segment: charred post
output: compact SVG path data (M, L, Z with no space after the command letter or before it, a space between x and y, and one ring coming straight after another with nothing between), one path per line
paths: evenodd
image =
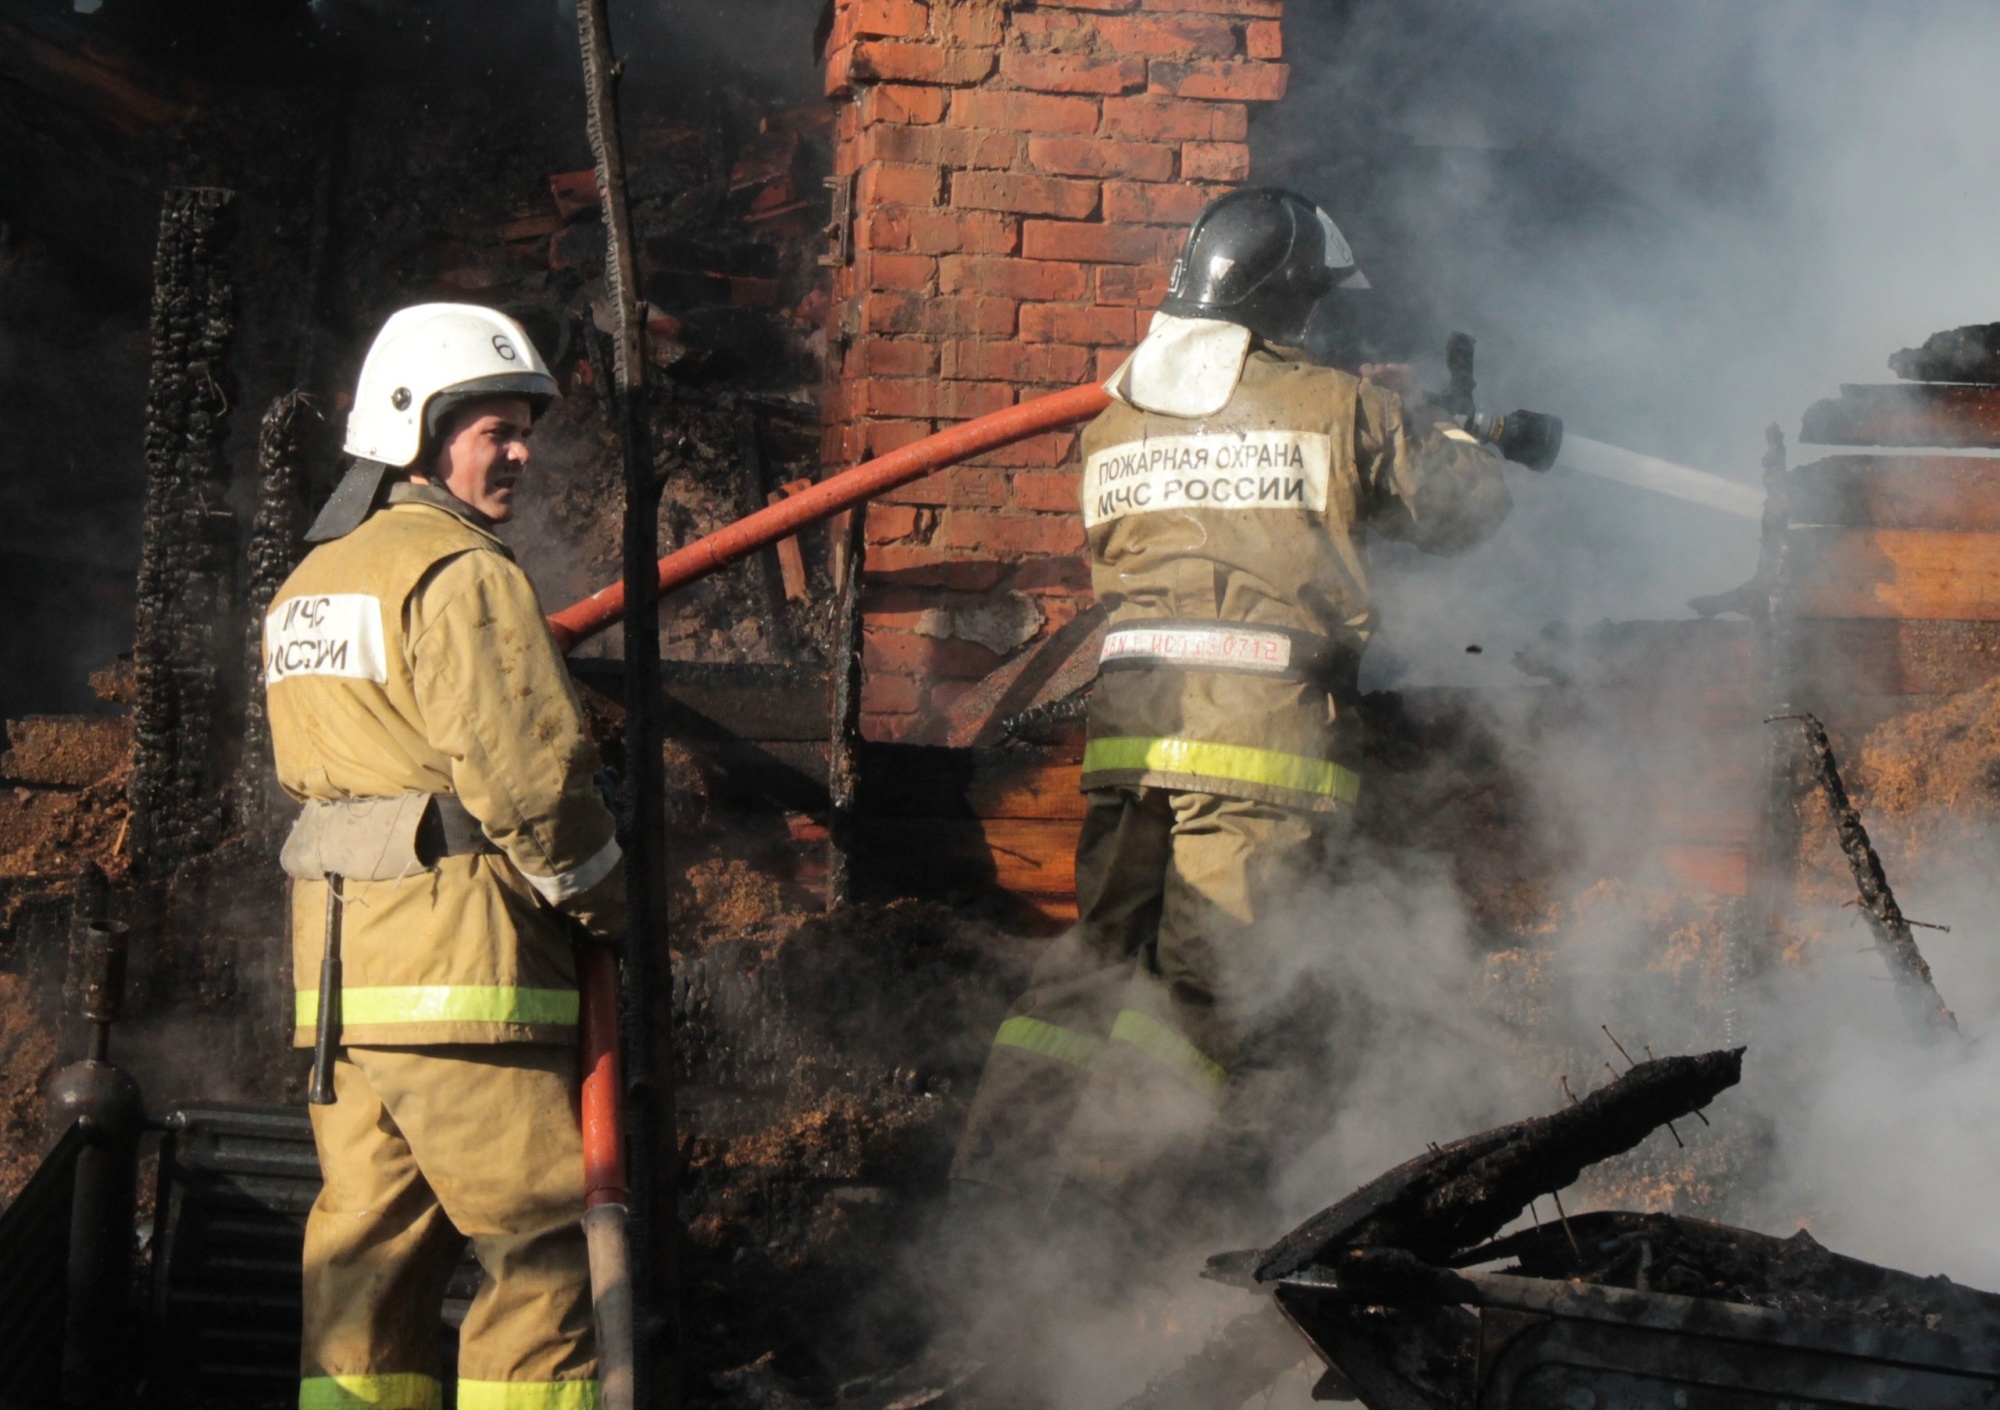
M781 569L781 548L775 545L755 555L752 570L765 619L769 625L773 645L780 656L788 660L795 654L795 642L787 602L788 596ZM752 413L741 420L738 432L738 517L748 517L782 497L767 491L768 463L759 419Z
M831 748L829 766L830 822L829 826L827 904L829 911L851 900L855 818L861 736L862 656L862 573L866 550L866 504L848 513L842 550L836 556L841 575L830 679Z
M1808 713L1787 717L1801 722L1813 771L1827 800L1842 851L1847 858L1857 887L1859 907L1868 920L1877 948L1887 962L1909 1012L1925 1033L1960 1035L1955 1016L1938 994L1930 968L1917 946L1864 825L1847 792L1827 732L1818 717Z
M625 770L619 820L626 847L628 929L621 950L621 1014L628 1134L634 1364L633 1396L637 1406L676 1405L682 1355L678 1297L679 1224L675 1196L678 1153L671 1024L672 970L668 936L657 569L659 500L663 485L654 470L640 290L617 100L620 65L614 55L604 0L580 0L577 11L586 95L586 120L607 238L605 271L616 324L613 339L614 402L624 469L622 560L626 609L622 634L625 706Z
M260 423L258 505L247 547L244 748L238 780L238 804L245 833L254 839L273 837L278 803L272 770L269 725L262 685L262 621L278 589L302 558L306 525L306 430L312 409L303 391L295 390L273 400Z
M236 520L224 503L230 476L222 451L231 407L227 355L237 316L227 257L234 226L234 192L188 187L169 192L159 227L151 321L152 356L144 447L148 479L136 608L135 659L135 756L130 788L135 856L158 875L219 842L227 819L217 757L226 694L223 662L234 655L227 624L234 613Z

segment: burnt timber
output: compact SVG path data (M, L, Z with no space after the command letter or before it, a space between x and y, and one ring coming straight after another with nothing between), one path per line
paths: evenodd
M1837 445L1985 447L2000 445L2000 389L1958 384L1926 383L1906 385L1843 385L1838 397L1817 402L1805 412L1801 439L1808 443Z
M1586 1167L1632 1148L1661 1126L1702 1109L1741 1078L1743 1049L1646 1061L1566 1109L1464 1138L1396 1168L1310 1219L1260 1254L1253 1273L1260 1283L1288 1277L1349 1250L1389 1247L1429 1261L1444 1259L1494 1233L1538 1196L1569 1186Z
M1564 1218L1490 1242L1480 1241L1534 1194L1555 1193L1592 1160L1630 1148L1665 1116L1736 1081L1740 1052L1649 1062L1567 1111L1467 1137L1387 1172L1259 1254L1218 1254L1209 1269L1219 1280L1268 1289L1277 1308L1328 1365L1314 1399L1357 1399L1372 1410L1520 1410L1607 1405L1709 1410L1860 1404L1916 1410L1986 1404L2000 1389L2000 1296L1847 1258L1824 1249L1802 1230L1789 1240L1674 1215L1603 1211ZM1187 1410L1252 1393L1289 1364L1267 1315L1240 1316L1177 1373L1157 1381L1126 1410ZM1512 1259L1502 1272L1477 1270Z

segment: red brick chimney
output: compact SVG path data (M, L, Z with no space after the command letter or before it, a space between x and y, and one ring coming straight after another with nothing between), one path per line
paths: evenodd
M906 444L950 423L1109 374L1143 334L1187 225L1212 197L1248 176L1247 102L1277 100L1286 88L1277 0L837 0L826 71L827 94L840 100L835 167L850 206L844 258L834 277L824 458L829 472ZM876 739L940 742L949 705L1011 655L1067 622L1088 603L1073 432L1042 436L889 494L869 511L863 727Z

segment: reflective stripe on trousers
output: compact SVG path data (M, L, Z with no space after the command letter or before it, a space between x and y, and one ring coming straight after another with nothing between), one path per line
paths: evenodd
M477 1022L574 1025L578 1020L581 1005L577 991L478 985L431 985L417 986L343 987L340 992L341 1022L347 1026L423 1023ZM317 1021L318 989L298 990L295 996L295 1024L301 1028L313 1028Z
M1021 1048L1085 1070L1094 1066L1105 1043L1102 1039L1028 1016L1015 1016L1004 1020L995 1038L993 1046Z
M398 1374L311 1377L301 1381L298 1410L441 1410L443 1389L437 1379L426 1374ZM457 1385L457 1403L461 1410L599 1410L601 1400L599 1383L594 1379L545 1382L501 1382L460 1379Z
M1163 1065L1188 1086L1206 1094L1219 1093L1228 1083L1227 1071L1166 1024L1133 1009L1123 1009L1113 1022L1109 1041L1129 1044ZM1031 1017L1017 1016L1004 1021L995 1039L995 1046L1021 1048L1085 1070L1096 1067L1106 1045L1104 1040Z
M1112 737L1089 740L1084 751L1082 774L1137 771L1194 776L1289 789L1354 803L1360 795L1360 776L1335 762L1255 747L1174 738Z
M1137 1010L1125 1009L1115 1019L1110 1039L1135 1047L1166 1067L1187 1086L1205 1094L1218 1095L1227 1084L1228 1073L1171 1027Z
M299 1410L372 1410L441 1410L443 1389L437 1378L425 1374L395 1373L389 1374L306 1377L300 1383Z

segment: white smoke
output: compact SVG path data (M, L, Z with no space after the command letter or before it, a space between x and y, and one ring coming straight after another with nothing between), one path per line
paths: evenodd
M1966 3L1693 0L1670 7L1630 0L1357 0L1337 7L1287 7L1292 96L1256 118L1257 179L1298 186L1329 204L1421 357L1454 328L1479 336L1481 405L1555 410L1580 438L1723 478L1704 505L1576 475L1511 473L1517 509L1494 543L1450 564L1376 545L1383 628L1366 671L1369 686L1483 686L1495 702L1539 691L1510 661L1552 621L1689 617L1685 598L1732 588L1755 570L1763 427L1776 421L1794 442L1802 410L1846 381L1888 381L1885 356L1942 328L2000 318L1990 236L2000 204L2000 89L2000 8ZM1322 1124L1278 1182L1272 1234L1431 1143L1559 1105L1558 1072L1581 1094L1623 1065L1600 1023L1640 1056L1747 1043L1743 1083L1716 1102L1713 1128L1682 1122L1687 1158L1714 1187L1683 1194L1706 1212L1784 1236L1803 1223L1830 1248L1890 1265L2000 1288L2000 1231L1984 1189L2000 1153L2000 1062L1988 1037L2000 1015L1990 839L1894 877L1906 912L1955 926L1917 934L1970 1042L1932 1045L1914 1035L1866 931L1843 914L1803 917L1835 937L1784 961L1769 936L1720 1000L1685 977L1695 960L1662 955L1662 919L1640 895L1652 878L1616 869L1657 842L1660 820L1635 811L1620 776L1632 738L1531 737L1512 719L1498 725L1536 797L1532 825L1575 846L1572 880L1617 882L1548 936L1539 1010L1501 1012L1456 885L1422 855L1376 857L1314 893L1294 949L1301 970L1341 994L1335 1082L1318 1110L1271 1112L1271 1120ZM1058 1381L1066 1404L1115 1404L1114 1386ZM1050 1364L1083 1365L1105 1330L1091 1323ZM1629 1162L1638 1171L1683 1159L1662 1134ZM1684 916L1672 922L1690 954L1713 936ZM1663 703L1655 735L1689 737ZM1739 730L1763 731L1751 701Z
M1368 669L1373 684L1525 687L1509 658L1551 621L1686 617L1685 597L1732 588L1754 570L1763 426L1780 424L1800 465L1823 452L1795 445L1800 412L1844 381L1887 382L1886 355L1943 328L2000 318L2000 288L1987 235L2000 208L2000 154L1986 138L2000 120L2000 94L1980 78L2000 60L2000 11L1989 5L1808 0L1654 6L1631 0L1521 0L1485 7L1362 0L1320 26L1288 13L1294 96L1260 120L1260 178L1319 183L1377 282L1397 293L1425 335L1460 327L1480 337L1482 405L1556 410L1583 436L1734 480L1728 504L1702 508L1629 487L1511 471L1517 510L1492 544L1451 564L1399 550L1376 553L1384 627ZM1981 1185L2000 1148L2000 1074L1982 1037L2000 1014L2000 957L1992 949L1991 847L1982 843L1895 878L1906 912L1957 926L1917 934L1972 1043L1965 1053L1915 1040L1864 928L1744 987L1727 1012L1701 1009L1664 979L1648 978L1660 939L1641 918L1605 909L1555 946L1570 1033L1582 1044L1601 1021L1660 1052L1747 1041L1744 1085L1717 1103L1758 1128L1759 1165L1722 1199L1724 1212L1783 1234L1803 1218L1828 1245L1879 1261L2000 1286L2000 1226L1984 1213ZM1578 878L1615 853L1640 854L1658 823L1622 810L1603 761L1543 753L1535 761L1541 806L1588 846ZM1384 1080L1378 1098L1349 1093L1328 1152L1421 1124L1421 1094ZM1514 1099L1479 1066L1488 1053L1474 1043L1438 1114ZM1412 1042L1373 1054L1384 1073L1430 1073L1442 1064L1435 1045ZM1331 1199L1358 1173L1338 1156L1294 1177ZM1433 964L1464 936L1410 940ZM1548 1091L1507 1116L1552 1106ZM1662 718L1660 739L1688 728Z
M1287 13L1291 95L1256 118L1257 179L1297 184L1330 204L1411 343L1396 350L1436 362L1444 332L1458 327L1480 338L1479 399L1493 411L1524 405L1557 412L1578 435L1734 480L1756 495L1766 424L1796 437L1800 412L1844 381L1886 381L1885 355L1942 328L2000 317L1986 232L2000 179L2000 157L1983 138L2000 118L2000 97L1977 77L2000 53L2000 10L1969 3L1880 4L1872 0L1699 0L1667 7L1630 0L1513 0L1497 5L1359 0L1348 7ZM1580 482L1560 469L1543 478L1515 471L1516 511L1492 545L1445 566L1397 550L1378 555L1385 636L1369 672L1372 683L1510 685L1508 657L1546 621L1684 617L1686 598L1732 587L1755 568L1755 522L1667 502L1640 489Z

